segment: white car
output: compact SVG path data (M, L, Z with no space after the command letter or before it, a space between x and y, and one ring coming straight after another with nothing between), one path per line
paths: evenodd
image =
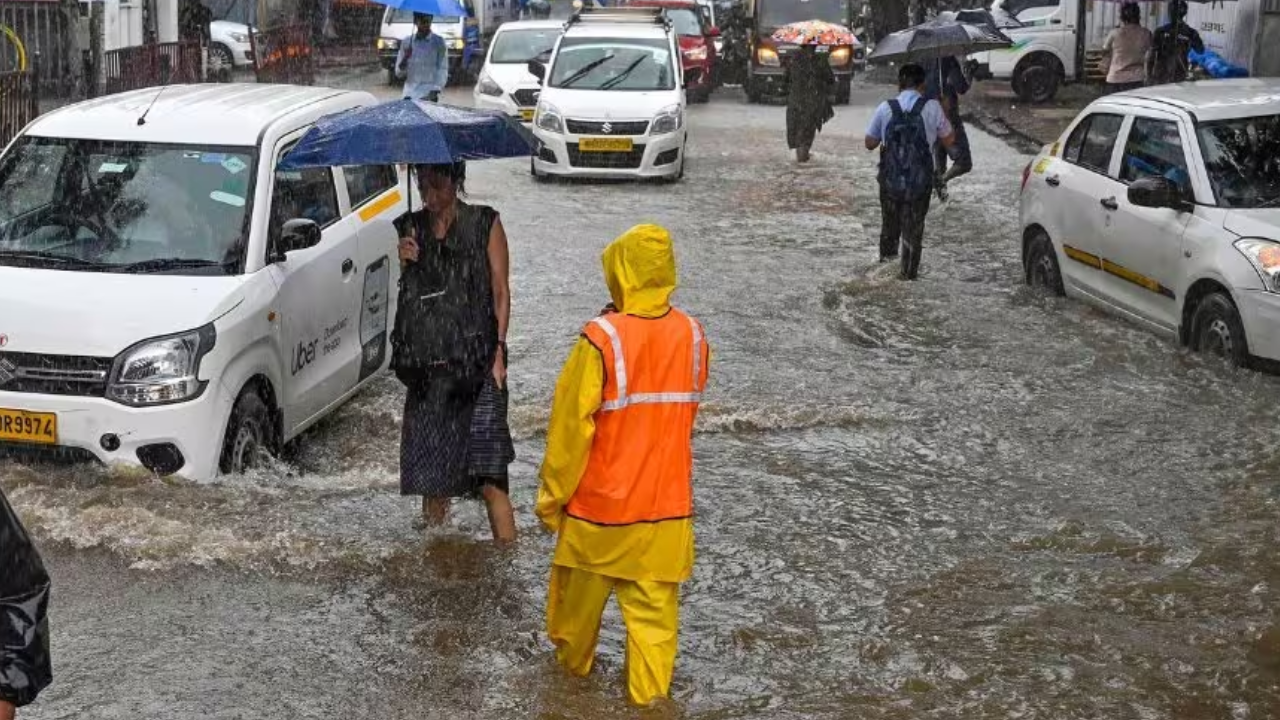
M685 82L676 36L660 8L595 10L588 7L571 20L557 44L549 63L531 62L529 68L542 76L542 87L532 129L541 145L531 162L533 176L664 178L674 180L683 176L687 133L685 125Z
M231 21L215 21L210 24L210 45L209 50L211 63L218 67L235 68L247 66L253 64L253 53L251 44L250 33L255 32L249 26Z
M1027 282L1089 301L1106 310L1171 337L1196 350L1222 355L1237 365L1280 360L1280 80L1247 79L1155 87L1107 96L1089 105L1058 140L1033 160L1024 173L1021 201L1022 253Z
M0 452L71 455L204 481L249 467L264 449L276 449L336 408L389 363L388 340L399 269L393 221L407 209L394 166L369 166L277 172L277 162L319 117L377 102L369 93L283 85L229 84L154 87L70 106L42 115L0 155L0 391Z
M538 78L529 72L528 62L549 56L564 27L564 21L533 20L507 22L499 28L489 46L489 51L473 92L475 107L501 111L527 122L532 121L540 90Z

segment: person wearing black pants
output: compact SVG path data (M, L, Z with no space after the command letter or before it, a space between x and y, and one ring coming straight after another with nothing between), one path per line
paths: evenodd
M948 189L949 182L970 172L973 167L972 156L959 105L959 97L971 88L958 60L953 57L945 57L925 64L926 80L925 97L940 103L951 126L954 137L954 144L949 150L940 144L933 145L936 173L936 191L940 200L946 202L949 196ZM948 156L954 161L948 169Z
M927 193L917 200L904 202L890 198L882 187L880 195L880 201L883 219L880 240L880 257L884 260L889 260L901 254L902 275L904 279L916 279L921 259L925 220L931 205L932 195Z

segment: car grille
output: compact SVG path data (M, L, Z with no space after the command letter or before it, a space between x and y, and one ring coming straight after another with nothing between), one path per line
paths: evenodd
M39 445L0 441L0 459L12 460L24 465L39 466L62 466L97 463L97 457L88 449L58 445Z
M587 121L570 119L566 121L567 130L570 134L581 135L599 135L638 136L645 135L649 125L649 121Z
M517 105L521 107L533 107L537 105L540 91L537 89L518 89L512 95Z
M10 352L0 354L0 391L93 397L104 397L112 358L54 355Z
M594 169L638 169L641 165L643 160L645 145L635 145L631 152L581 152L577 143L570 143L567 147L570 165L574 167Z

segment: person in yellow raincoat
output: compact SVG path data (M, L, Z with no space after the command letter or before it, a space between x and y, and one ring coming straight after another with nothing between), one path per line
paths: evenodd
M587 675L592 667L603 610L610 595L615 592L627 627L626 665L629 700L643 706L668 696L678 644L679 584L690 577L694 555L692 521L692 434L701 397L707 381L710 353L701 324L669 304L677 283L673 248L669 232L654 225L640 225L624 233L603 252L604 275L613 301L611 309L587 324L568 358L556 387L536 511L543 523L558 536L551 577L547 613L548 631L560 663L575 675Z

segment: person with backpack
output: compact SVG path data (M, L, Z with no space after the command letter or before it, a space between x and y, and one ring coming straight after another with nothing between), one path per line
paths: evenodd
M880 240L880 262L888 262L901 256L901 277L907 280L916 280L919 268L925 220L935 186L935 168L933 148L939 145L950 153L955 145L954 131L938 101L923 98L927 73L919 64L905 64L899 71L900 95L877 106L866 133L865 146L868 151L881 150L878 178L882 213L882 228Z

